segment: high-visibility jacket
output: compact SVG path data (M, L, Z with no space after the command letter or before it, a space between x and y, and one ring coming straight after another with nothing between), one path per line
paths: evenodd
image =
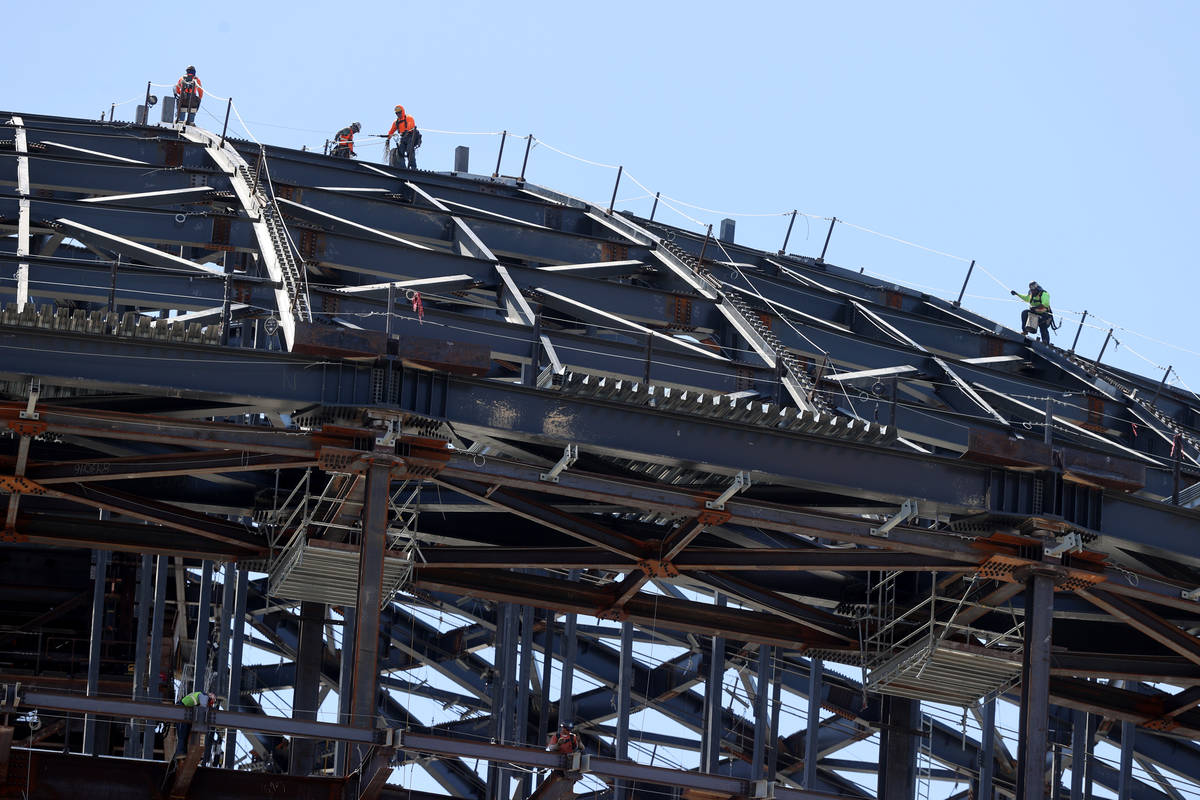
M208 696L205 692L195 691L184 696L180 701L183 706L188 707L203 706L207 704L208 700Z
M392 124L388 132L389 137L395 134L402 134L415 129L416 127L414 118L406 114L401 114Z
M354 132L351 127L346 127L335 133L335 147L343 147L348 148L349 152L354 153L354 148L353 143Z
M198 77L184 75L178 80L174 90L174 95L178 98L181 105L188 106L199 106L200 101L203 97L204 93L201 82Z
M1024 301L1029 302L1031 310L1041 312L1050 309L1050 297L1048 292L1043 290L1040 292L1033 292L1028 295L1018 294L1017 296Z

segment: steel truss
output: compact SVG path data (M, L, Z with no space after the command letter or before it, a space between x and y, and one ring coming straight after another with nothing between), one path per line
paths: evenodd
M1084 796L1094 784L1140 800L1172 800L1200 781L1200 514L1193 507L1200 477L1200 408L1172 387L1042 344L945 301L803 256L767 253L594 206L519 179L400 170L221 138L199 130L0 113L0 293L0 378L6 517L0 549L0 796L30 785L62 795L99 782L114 792L167 797L393 797L395 768L415 764L455 798L564 797L575 789L627 799L670 792L689 797L1003 797ZM190 713L172 702L174 681L225 697L225 709ZM574 722L585 743L581 758L540 748L560 720ZM1019 752L995 735L996 704L1019 703ZM927 700L946 700L949 683L973 719L955 724ZM61 751L138 758L121 771ZM247 641L280 663L242 666ZM329 694L337 697L336 719L316 718ZM176 759L172 724L191 725ZM806 725L788 730L791 707L805 707ZM1098 743L1120 749L1115 766L1094 751ZM268 712L291 689L285 715Z

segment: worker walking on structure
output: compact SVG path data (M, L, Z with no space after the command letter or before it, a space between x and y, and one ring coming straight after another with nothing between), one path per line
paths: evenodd
M1053 325L1053 313L1050 307L1050 295L1035 281L1031 281L1029 285L1029 293L1025 295L1010 289L1011 294L1030 304L1029 308L1022 313L1022 325L1024 333L1032 333L1040 329L1041 340L1046 346L1050 344L1050 329Z
M176 123L182 122L188 125L192 125L204 94L201 82L196 75L196 66L189 65L186 69L185 73L177 82L174 89L174 95L176 106Z
M334 146L330 154L335 157L347 158L358 157L354 150L354 134L361 130L361 125L357 122L353 122L348 126L339 130L335 135L334 142Z
M388 132L387 137L389 144L393 135L398 136L395 148L391 151L389 161L390 165L396 167L405 167L407 158L407 168L416 169L415 149L421 145L421 135L415 124L413 117L407 115L402 105L396 105L394 109L396 117Z

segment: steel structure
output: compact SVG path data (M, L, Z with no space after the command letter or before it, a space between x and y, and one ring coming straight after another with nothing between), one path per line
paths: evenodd
M1138 800L1174 800L1200 777L1200 512L1200 405L1172 387L1024 337L953 303L802 256L762 251L673 228L516 179L396 169L229 139L195 128L132 125L0 112L0 374L5 520L0 547L0 796L187 797L437 797L386 783L397 766L416 762L451 796L482 800L588 792L630 797L928 798L931 780L953 797L1085 798L1095 785ZM585 751L566 756L540 747L560 720L576 723ZM996 735L996 703L1019 705L1018 753ZM224 696L223 708L190 710L175 704L176 687ZM921 700L964 704L961 727ZM287 715L263 710L279 690L292 692ZM280 662L243 666L248 642ZM1120 748L1116 766L1093 754L1102 741ZM687 754L680 766L656 762L658 748Z

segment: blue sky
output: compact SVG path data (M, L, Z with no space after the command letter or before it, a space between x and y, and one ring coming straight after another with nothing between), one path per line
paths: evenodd
M1154 376L1171 363L1189 386L1200 392L1200 342L1196 342L1193 227L1198 215L1199 4L1182 2L670 3L530 3L477 2L120 4L60 3L52 27L36 5L6 3L11 36L0 81L0 108L88 117L142 94L147 80L170 84L192 62L212 94L233 97L248 127L263 142L319 148L333 131L357 119L368 133L387 130L393 104L404 103L426 134L419 165L449 170L455 145L470 145L473 171L493 171L500 137L444 134L436 131L534 133L528 179L607 204L616 171L571 160L548 148L624 169L648 189L719 214L672 203L686 218L661 205L658 217L697 230L730 214L738 222L737 241L777 250L794 207L818 219L798 219L788 250L819 255L830 216L959 258L948 258L839 224L827 260L955 297L970 259L979 260L966 305L1015 327L1020 307L1006 293L1036 278L1049 290L1066 323L1055 341L1069 345L1082 309L1092 313L1078 349L1096 356L1110 321L1122 346L1104 360ZM626 176L617 206L648 214L646 192ZM502 173L518 174L525 142L508 140ZM218 126L222 102L210 96L199 122ZM131 118L134 102L120 107L117 118ZM377 139L363 154L382 157Z

